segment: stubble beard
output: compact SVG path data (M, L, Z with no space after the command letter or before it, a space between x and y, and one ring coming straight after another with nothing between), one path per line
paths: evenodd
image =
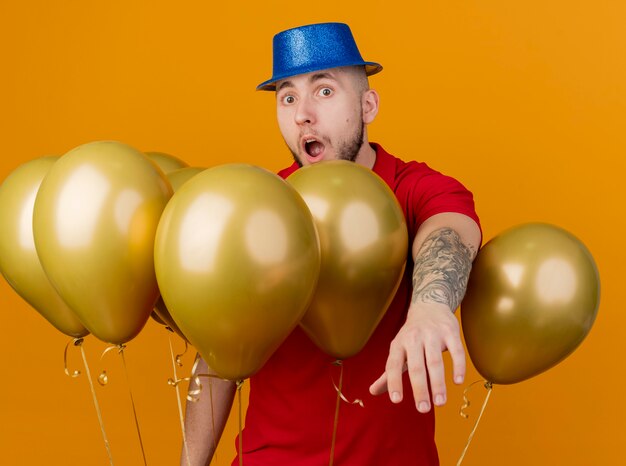
M359 129L354 134L352 138L342 143L337 149L337 159L355 162L358 156L360 150L364 142L363 138L365 125L362 120ZM295 162L299 167L303 166L302 162L296 152L287 144L288 148L290 151Z

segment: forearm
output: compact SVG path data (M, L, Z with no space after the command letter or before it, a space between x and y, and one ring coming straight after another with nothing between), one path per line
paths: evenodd
M444 227L433 231L429 234L421 245L414 259L412 306L422 303L429 304L441 304L447 306L451 311L455 311L462 299L466 289L472 262L476 254L476 250L472 244L465 244L458 233L450 227Z
M183 448L181 455L181 466L188 466L187 459L187 450L189 454L190 466L202 466L209 465L226 423L232 404L235 392L235 383L221 379L201 377L202 389L195 402L187 401L185 420L185 431L187 443L187 448ZM209 374L209 369L205 361L200 357L194 374ZM195 380L191 380L189 388L190 393L196 391L198 387Z
M452 358L454 382L458 384L463 382L465 373L465 356L460 337L459 323L452 313L458 306L464 295L472 263L480 244L481 236L479 225L471 218L459 213L441 213L431 217L422 224L418 230L412 248L414 264L413 279L413 294L406 321L392 342L384 374L370 386L370 392L375 395L388 391L392 402L399 403L403 398L402 372L407 369L410 379L415 403L418 410L423 413L431 410L431 399L438 406L445 404L447 398L442 352L448 350Z

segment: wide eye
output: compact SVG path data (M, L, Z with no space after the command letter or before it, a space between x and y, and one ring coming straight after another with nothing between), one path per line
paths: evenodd
M292 95L288 94L284 96L281 99L283 103L289 105L294 103L295 101L295 97Z
M320 88L319 95L326 97L330 96L332 93L333 92L332 89L326 87L321 89Z

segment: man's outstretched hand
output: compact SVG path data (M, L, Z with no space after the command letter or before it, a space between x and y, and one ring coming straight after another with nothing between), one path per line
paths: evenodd
M402 373L408 369L416 407L420 412L425 413L431 409L431 399L429 395L429 380L433 403L437 406L445 405L447 399L444 366L442 354L446 350L450 352L453 365L453 379L456 384L463 384L466 368L465 353L460 336L460 326L455 316L446 305L438 303L413 303L409 309L407 320L392 342L384 373L370 387L370 394L379 395L388 392L392 403L400 403L404 396L403 392Z

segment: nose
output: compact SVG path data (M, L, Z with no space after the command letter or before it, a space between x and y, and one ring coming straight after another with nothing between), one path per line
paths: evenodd
M315 115L314 108L309 98L303 97L298 101L296 111L294 117L295 121L298 125L311 124L315 123Z

